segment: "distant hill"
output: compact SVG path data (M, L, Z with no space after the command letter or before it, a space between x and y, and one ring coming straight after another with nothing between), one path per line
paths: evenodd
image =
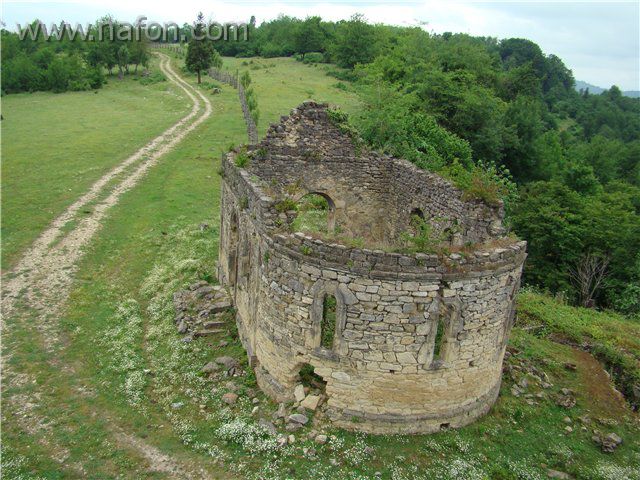
M606 90L606 89L596 86L580 80L576 80L575 89L579 91L588 88L590 93L595 94L600 94ZM624 91L621 93L625 96L636 98L640 97L640 91L636 90L634 91Z
M575 85L575 89L579 91L584 90L588 88L590 93L595 94L599 94L605 91L606 90L600 87L596 86L595 86L583 81L577 80L576 79Z

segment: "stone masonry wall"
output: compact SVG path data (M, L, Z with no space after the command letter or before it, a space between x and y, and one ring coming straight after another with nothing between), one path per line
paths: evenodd
M350 137L340 132L339 128L330 121L326 106L309 102L292 111L291 115L282 117L280 124L271 126L263 140L251 148L255 158L248 170L278 190L295 185L299 190L299 196L312 192L323 192L336 203L336 220L348 231L368 231L372 239L380 241L396 239L400 232L407 230L413 209L419 209L432 224L436 235L448 228L456 244L480 242L501 234L502 205L489 206L482 202L463 201L463 193L441 177L418 168L409 162L380 154L355 145Z
M272 128L271 140L262 142L257 148L270 149L246 170L235 166L232 154L223 158L223 178L219 278L230 289L236 303L238 328L262 389L277 400L291 400L302 366L309 363L327 383L328 414L337 426L376 433L418 433L465 425L488 411L498 394L503 356L514 315L514 301L525 256L525 242L502 242L506 247L479 246L473 253L440 255L390 253L328 244L304 235L282 232L278 227L277 199L265 193L275 180L286 184L298 171L314 190L317 169L346 188L351 180L343 178L363 165L347 144L342 166L338 161L339 142L331 143L337 135L323 120L316 124L314 119L322 108L316 104L305 104L292 115L294 122ZM460 218L467 238L495 238L501 230L499 220L502 210L461 200L460 196L453 199L451 209L476 217ZM320 346L324 296L333 294L337 300L334 342L331 349ZM290 135L273 142L273 137L290 129L299 133L297 139L315 139L314 148L336 158L331 166L320 166L326 159L307 158L304 147L290 145ZM378 212L379 197L403 199L403 193L391 192L370 180L369 187L358 192L365 205L374 201L373 212ZM388 159L370 168L382 177L394 169L411 167ZM408 201L424 187L416 180L406 196L404 210L415 207ZM443 331L439 355L434 354L438 323ZM388 205L382 220L403 216ZM434 175L426 185L450 185ZM301 131L298 125L306 119L305 107L312 118ZM429 203L420 203L426 218L430 218ZM293 158L291 163L277 157L285 152ZM441 193L424 193L431 199L443 198ZM377 221L372 212L367 221ZM323 126L323 132L313 132Z
M385 212L388 208L386 201L389 186L386 182L388 166L387 162L381 162L374 156L358 154L351 140L330 123L324 109L307 108L302 115L298 112L284 118L282 123L269 129L267 137L250 149L254 152L254 160L248 168L249 172L258 176L278 192L295 190L294 197L298 199L309 193L323 193L334 203L336 222L347 232L366 232L371 239L381 241L389 236L389 223L385 221Z
M394 160L391 177L394 188L390 189L391 203L395 208L396 215L393 216L395 232L407 229L407 220L413 211L420 210L424 215L425 219L431 223L436 233L442 234L448 232L452 244L478 243L505 233L500 223L504 215L502 204L488 205L481 201L464 201L462 192L437 175L419 169L408 161Z

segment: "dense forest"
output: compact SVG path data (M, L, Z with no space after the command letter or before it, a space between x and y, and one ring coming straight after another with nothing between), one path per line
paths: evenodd
M305 63L326 62L339 66L330 72L340 80L352 80L365 106L364 111L351 121L369 145L446 175L471 194L490 201L498 196L505 201L508 222L515 233L529 243L524 281L579 305L615 308L631 315L640 313L640 100L624 97L616 86L598 95L576 90L573 74L555 54L545 55L537 44L525 39L499 39L447 33L437 35L421 29L368 24L360 15L340 22L326 22L316 16L302 20L284 16L256 27L255 21L250 22L249 42L219 42L216 47L225 56L295 56Z
M303 20L283 16L258 25L253 17L248 25L248 41L216 41L213 46L222 56L294 56L304 63L329 63L338 88L353 88L363 100L363 112L349 120L369 145L447 176L471 195L490 201L504 200L510 229L529 243L524 282L553 293L571 303L600 308L614 308L626 314L640 315L640 99L628 98L615 86L598 95L576 90L573 74L554 54L545 54L534 42L519 38L501 39L448 33L434 34L417 27L399 27L369 24L361 15L337 22L326 22L315 16ZM35 46L14 40L9 32L3 32L2 82L4 92L45 89L56 90L58 65L68 65L67 88L73 89L80 80L95 88L104 68L126 70L129 64L146 64L132 45L58 42ZM33 80L42 87L31 87Z

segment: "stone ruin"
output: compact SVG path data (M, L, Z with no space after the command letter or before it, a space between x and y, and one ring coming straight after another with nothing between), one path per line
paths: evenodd
M370 151L346 133L326 105L307 101L271 127L262 142L224 155L222 161L221 231L218 270L219 281L228 288L234 303L239 334L261 389L278 402L294 401L302 368L312 368L325 384L324 414L337 426L372 433L425 433L466 425L486 413L498 397L505 348L514 319L515 297L520 281L527 243L506 236L502 226L503 206L466 198L464 193L439 176L419 169L409 162ZM291 220L297 214L287 207L309 194L320 194L328 203L328 228L362 236L386 249L352 247L343 242L292 231ZM399 253L391 248L409 230L416 215L428 222L441 244L436 253ZM334 314L327 324L326 305L329 298L334 301Z
M198 281L187 288L174 293L173 302L176 313L174 320L178 333L186 335L184 341L189 342L196 337L213 335L227 331L224 316L232 305L224 288L210 285L205 281Z

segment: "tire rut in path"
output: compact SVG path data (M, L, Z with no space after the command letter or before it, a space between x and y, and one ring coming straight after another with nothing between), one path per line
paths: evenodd
M16 266L2 278L2 313L1 326L4 334L8 334L6 327L6 320L13 317L20 318L28 316L30 312L36 311L35 319L42 334L43 348L50 353L56 347L60 347L55 321L68 297L78 263L84 254L84 250L99 230L108 211L118 203L122 194L132 189L157 162L186 136L208 118L212 111L211 103L202 93L178 76L171 67L169 57L160 53L160 68L170 81L180 88L192 102L192 108L188 114L115 167L97 181L58 217L49 226L24 253ZM163 454L140 438L121 431L114 434L122 444L148 460L152 470L163 472L174 478L204 478L201 473ZM10 367L11 352L4 350L1 360L3 388L10 387L21 374ZM29 414L34 424L44 423L35 410L39 402L35 397L31 403L22 396L18 398L2 398L7 402L18 401L24 411L25 405L30 405ZM98 200L90 214L79 219L78 215L83 205ZM77 225L65 232L64 228L71 220L77 220ZM41 437L41 441L47 443L46 439Z

